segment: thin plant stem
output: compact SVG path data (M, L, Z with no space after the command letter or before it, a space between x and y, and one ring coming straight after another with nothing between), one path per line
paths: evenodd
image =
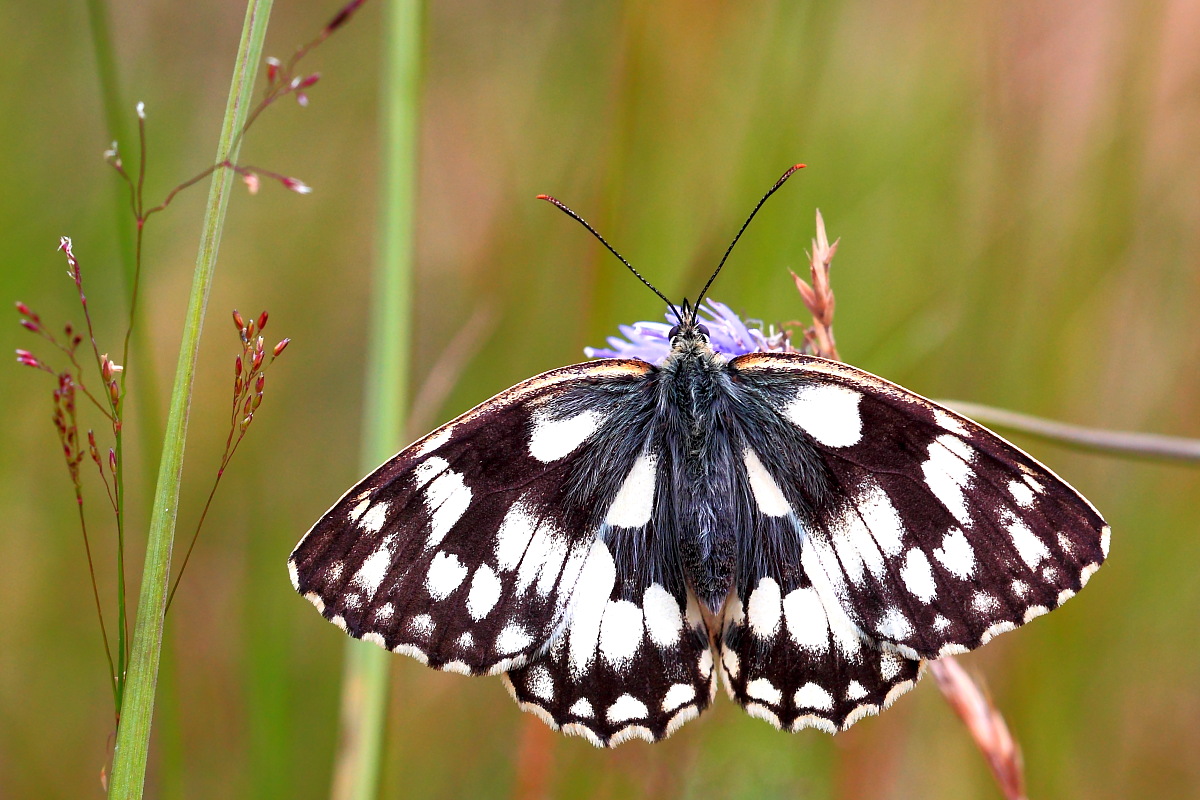
M383 152L384 168L380 252L371 318L361 459L364 469L371 469L402 444L404 410L407 402L410 356L414 206L416 179L416 135L419 106L421 5L418 0L393 0L385 5L384 79L382 83L384 115ZM340 747L335 766L332 796L340 800L372 800L378 795L381 782L390 661L388 652L368 642L349 640L343 681Z
M991 406L956 400L938 400L943 404L983 424L1027 434L1038 438L1089 451L1157 459L1200 462L1200 440L1154 434L1115 431L1090 428L1041 418Z
M233 175L227 169L216 174L211 184L194 276L186 314L152 512L125 695L117 735L109 797L124 800L143 797L155 695L161 651L166 594L170 575L170 561L180 492L189 410L204 314L214 272ZM236 161L235 139L244 122L261 56L272 0L249 0L215 161Z
M76 493L77 505L83 537L85 552L91 577L91 586L104 646L105 653L108 664L110 682L114 698L115 707L119 712L117 675L113 659L99 595L95 575L94 565L86 523L81 492L77 486Z

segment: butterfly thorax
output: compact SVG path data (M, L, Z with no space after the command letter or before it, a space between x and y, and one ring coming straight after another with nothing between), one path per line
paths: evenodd
M730 498L737 494L735 461L739 432L730 426L727 411L733 389L726 359L712 349L706 329L693 323L673 330L672 349L658 375L660 448L670 454L667 463L673 464L668 499L679 528L675 531L687 581L701 602L715 612L722 606L734 581L738 526L730 514Z

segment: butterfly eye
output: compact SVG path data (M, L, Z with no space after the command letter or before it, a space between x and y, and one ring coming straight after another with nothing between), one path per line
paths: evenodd
M679 334L681 326L675 325L670 329L668 337L669 339L673 339Z
M698 325L698 332L706 337L710 336L710 333L706 326L702 325Z

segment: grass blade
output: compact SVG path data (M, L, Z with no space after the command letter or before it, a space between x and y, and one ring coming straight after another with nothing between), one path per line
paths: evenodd
M382 84L384 166L380 258L377 268L366 375L367 380L361 453L363 469L372 469L403 444L403 421L408 392L412 303L412 267L417 124L419 102L421 6L418 0L394 0L386 5L384 72ZM368 800L377 797L381 780L390 655L375 645L351 639L347 644L347 658L343 684L340 749L335 767L332 796L341 800Z
M151 519L128 674L114 756L109 798L140 798L143 792L161 649L166 595L182 473L189 409L204 313L213 276L233 175L230 170L218 170L213 174L173 386ZM249 0L215 162L237 159L237 139L248 110L273 0Z

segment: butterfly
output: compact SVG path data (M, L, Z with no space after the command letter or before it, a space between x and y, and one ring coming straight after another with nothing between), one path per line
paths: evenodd
M405 448L347 492L309 531L288 558L293 585L327 618L350 634L442 670L474 675L501 674L519 706L561 730L607 747L632 738L660 740L710 706L719 679L735 703L782 729L837 731L885 708L917 682L925 660L967 651L1062 604L1081 589L1108 554L1110 530L1094 506L1051 471L991 431L908 390L849 365L799 353L752 353L729 359L714 350L698 306L733 247L732 243L696 302L676 308L669 353L660 365L634 359L606 359L550 370L502 392ZM665 301L587 222L553 198L546 197L581 223ZM759 202L740 232L793 168Z

